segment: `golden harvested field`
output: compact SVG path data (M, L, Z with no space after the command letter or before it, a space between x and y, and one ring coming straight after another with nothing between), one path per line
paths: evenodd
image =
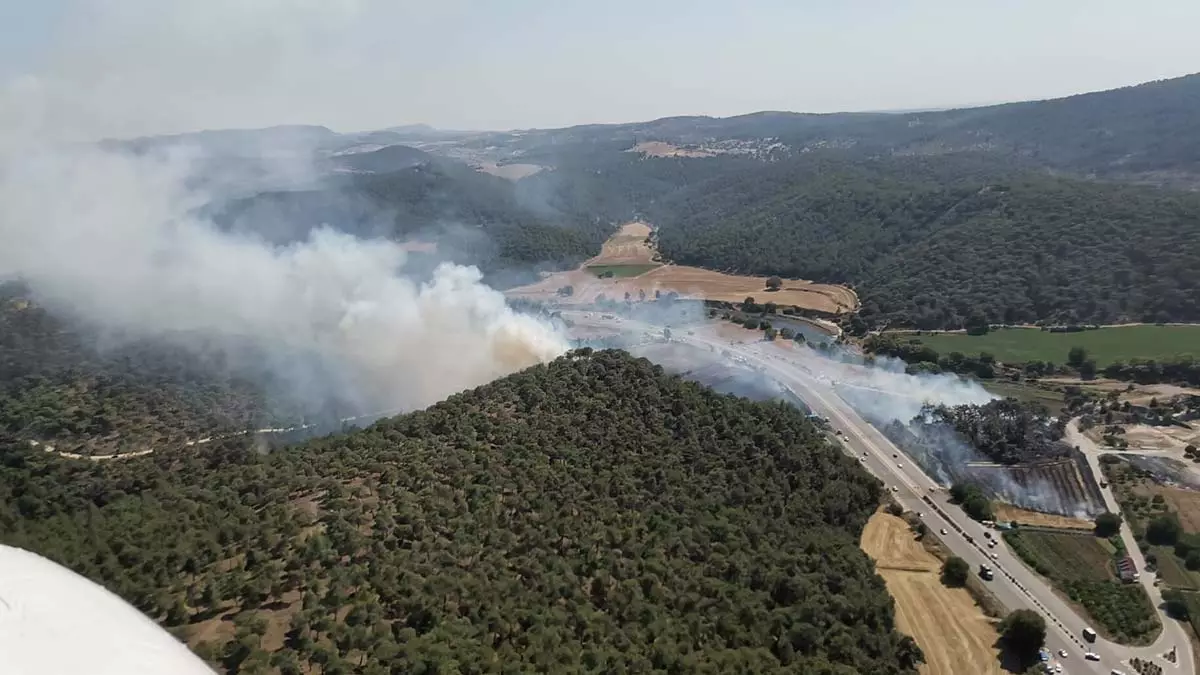
M982 613L966 589L945 587L939 579L941 563L917 541L904 520L881 511L873 515L864 530L860 544L863 550L876 561L877 569L895 600L897 626L900 631L913 637L924 653L926 662L918 671L923 675L957 675L963 673L985 675L1002 673L998 652L994 645L998 635L992 622Z
M652 229L646 223L632 222L624 225L603 244L600 254L586 261L579 269L551 274L537 282L505 291L510 297L553 302L565 306L593 304L602 294L608 299L623 300L626 292L637 301L643 291L648 299L653 299L655 291L668 292L673 291L684 297L741 303L746 297L753 297L759 302L772 302L780 306L793 306L840 314L858 309L858 297L852 290L838 285L816 284L808 281L785 279L779 291L766 291L767 277L739 276L689 266L663 265L640 274L602 279L586 269L590 267L644 266L655 264L655 250L646 242ZM559 296L557 290L566 286L574 288L571 296Z
M624 225L603 244L599 255L585 262L583 266L633 264L638 265L654 263L654 249L646 242L652 231L651 227L646 223L634 221Z
M592 304L601 294L609 299L622 300L628 291L635 300L643 290L652 299L656 290L663 292L674 291L684 297L741 303L746 297L753 297L759 302L773 302L781 306L793 306L833 313L846 313L858 307L857 296L849 289L835 285L817 284L800 280L784 280L783 288L776 292L765 291L766 277L735 276L698 268L672 265L666 265L635 277L601 279L584 270L555 273L535 283L507 290L506 294L513 297L556 302L563 305ZM570 297L558 297L557 289L570 285L575 291Z
M1076 529L1093 529L1094 523L1089 520L1027 510L1008 504L1000 502L992 502L996 521L1015 521L1021 524L1044 527Z

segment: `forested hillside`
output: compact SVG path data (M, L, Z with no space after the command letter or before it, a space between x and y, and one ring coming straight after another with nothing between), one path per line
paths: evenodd
M856 541L881 496L879 484L833 446L794 408L718 395L626 354L584 350L350 435L330 437L265 455L228 443L107 463L72 462L33 451L6 435L0 445L0 541L38 551L106 584L187 640L224 672L336 673L489 672L728 672L833 675L914 673L921 653L912 640L895 633L892 600Z
M357 235L402 240L415 239L439 244L438 258L479 265L486 273L515 268L529 270L536 265L572 266L595 253L612 230L612 223L575 212L565 214L521 193L512 182L480 172L456 162L433 158L396 171L330 176L317 189L267 192L212 208L217 223L232 230L255 233L279 244L303 238L312 230L323 225ZM394 147L354 158L338 158L360 167L397 159L376 157ZM421 153L399 152L399 161L416 160Z
M959 329L975 313L994 323L1109 323L1125 321L1200 321L1200 194L1055 177L1013 166L996 167L983 155L961 157L884 159L851 161L828 157L773 163L754 171L716 178L676 192L650 207L662 253L675 262L727 270L852 284L863 298L863 316L870 324Z
M265 373L240 377L217 357L207 359L192 351L144 341L113 340L110 347L98 347L96 334L84 332L33 303L20 285L0 283L0 432L14 438L33 439L54 445L60 451L86 454L140 451L223 432L239 432L299 417L284 401L271 399L264 393Z

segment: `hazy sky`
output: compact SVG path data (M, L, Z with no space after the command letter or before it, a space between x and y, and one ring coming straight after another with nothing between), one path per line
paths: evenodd
M1 124L13 124L14 110L43 124L84 134L115 135L312 122L348 131L424 121L445 128L509 128L639 120L678 114L730 115L766 109L819 112L937 107L1048 97L1107 88L1200 71L1200 0L768 0L438 0L431 2L367 0L0 0L0 103Z

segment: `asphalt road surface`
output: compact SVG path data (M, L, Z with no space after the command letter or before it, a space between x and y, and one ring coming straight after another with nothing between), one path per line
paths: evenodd
M758 368L789 389L807 403L816 414L828 417L833 428L842 431L844 448L874 474L906 509L919 512L926 525L935 532L946 529L948 534L940 537L952 553L968 561L974 574L982 563L993 567L995 579L985 584L998 601L1009 610L1026 608L1039 612L1047 621L1047 648L1056 655L1062 649L1069 655L1061 661L1064 673L1096 673L1108 675L1115 669L1134 675L1128 660L1135 656L1152 660L1165 668L1163 672L1194 675L1190 643L1180 623L1160 615L1166 627L1152 647L1130 648L1099 638L1092 644L1083 639L1083 629L1090 626L1037 575L1008 550L1002 540L992 549L987 548L986 529L950 502L944 489L837 395L831 383L805 364L822 357L776 347L766 343L732 343L700 329L689 331L675 329L672 340L737 355L745 364ZM627 331L661 333L661 327L625 319L617 326ZM570 316L576 323L595 326L614 326L599 314ZM1160 656L1174 647L1178 647L1178 663L1172 665ZM1101 657L1099 661L1086 661L1083 654L1090 651Z

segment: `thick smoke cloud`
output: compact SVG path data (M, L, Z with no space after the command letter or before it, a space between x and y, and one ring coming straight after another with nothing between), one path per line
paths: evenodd
M567 343L547 324L509 310L500 294L482 284L476 269L442 264L424 284L404 277L405 253L394 241L356 239L331 229L318 230L301 242L272 247L252 233L223 232L198 215L202 206L219 197L220 182L194 180L197 166L207 165L203 149L181 145L167 151L136 154L77 140L95 130L126 129L138 118L120 102L122 73L110 72L78 93L61 88L95 69L62 52L48 78L28 77L0 91L0 199L0 278L23 278L40 301L103 329L136 338L163 338L185 344L250 345L267 356L267 368L301 400L351 400L360 411L422 407L454 392L559 355ZM141 82L158 68L166 84L175 52L156 35L146 35L146 44L157 45L162 53L142 53L130 79ZM262 165L286 183L310 173L305 153L274 150ZM348 4L273 1L246 11L237 33L274 18L263 7L347 11ZM164 105L145 112L157 124L181 104L187 81L162 89ZM101 14L97 24L130 26L122 3L91 3L91 9L111 9L116 18ZM149 27L197 19L194 9L167 16L155 9ZM107 62L111 67L127 64L122 43ZM176 50L190 59L198 52L184 43ZM233 89L222 105L238 105L238 90ZM90 44L84 54L102 53L102 45ZM195 24L173 36L198 34ZM219 2L213 6L232 11L231 3Z

